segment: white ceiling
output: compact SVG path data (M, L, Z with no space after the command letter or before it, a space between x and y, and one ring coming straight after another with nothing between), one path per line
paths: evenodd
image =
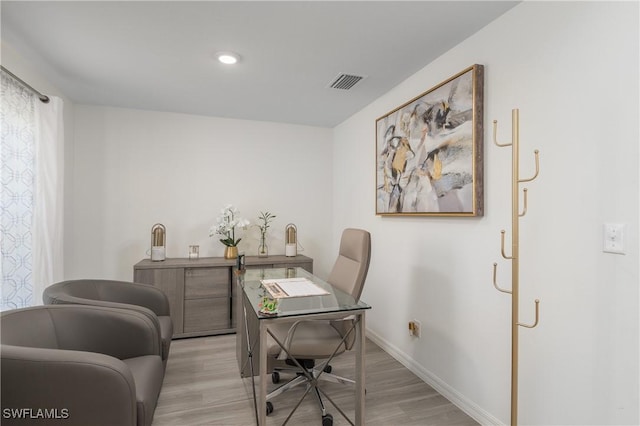
M76 103L101 105L329 127L335 126L462 41L518 3L511 1L283 1L228 2L208 1L4 1L0 3L2 38L42 71L49 80ZM347 91L328 88L328 84L341 72L369 76ZM231 68L214 61L213 53L225 50L236 51L243 59ZM469 58L470 65L479 58ZM451 69L451 75L461 70Z

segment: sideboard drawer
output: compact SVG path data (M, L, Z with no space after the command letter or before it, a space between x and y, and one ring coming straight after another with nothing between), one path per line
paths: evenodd
M205 331L212 329L227 329L231 328L230 308L230 302L228 298L222 297L217 297L213 298L203 298L199 299L185 300L184 315L184 333Z
M194 299L206 297L228 297L229 293L230 273L230 268L225 267L219 268L189 268L185 269L185 299Z

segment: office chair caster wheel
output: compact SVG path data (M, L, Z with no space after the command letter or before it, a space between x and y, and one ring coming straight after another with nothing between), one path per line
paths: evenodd
M322 417L322 426L333 426L333 418L331 414L327 414L323 416Z
M266 404L266 415L270 415L274 410L273 404L271 402L267 401Z
M280 376L279 372L274 371L271 376L273 385L274 384L276 384L280 382Z
M331 373L332 371L332 366L330 365L328 365L324 367L323 370L326 373Z

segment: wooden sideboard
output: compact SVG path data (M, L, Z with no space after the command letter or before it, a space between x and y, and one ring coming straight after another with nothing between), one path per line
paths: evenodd
M236 266L236 260L218 257L196 259L180 258L168 258L162 261L143 260L134 265L133 282L151 284L159 288L168 296L174 328L174 338L190 337L230 333L235 332L236 326L234 299L236 295L236 287L232 269ZM246 268L274 268L301 267L313 273L313 259L305 256L287 257L283 255L276 255L265 257L245 257Z

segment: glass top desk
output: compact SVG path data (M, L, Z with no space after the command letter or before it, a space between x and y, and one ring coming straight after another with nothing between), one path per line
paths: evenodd
M364 424L364 380L365 374L364 349L365 313L370 306L360 301L356 301L353 297L301 268L275 268L271 269L247 269L243 274L237 274L237 294L242 297L236 297L237 333L236 344L238 363L242 377L254 376L255 372L259 372L259 389L254 398L257 421L258 425L266 425L266 406L268 373L267 368L267 330L270 324L277 322L294 322L303 319L334 319L352 316L356 322L354 347L355 353L355 424L360 425ZM328 295L295 297L279 299L277 313L266 315L260 312L262 298L268 294L261 284L261 280L278 278L307 278L319 287L328 291Z

